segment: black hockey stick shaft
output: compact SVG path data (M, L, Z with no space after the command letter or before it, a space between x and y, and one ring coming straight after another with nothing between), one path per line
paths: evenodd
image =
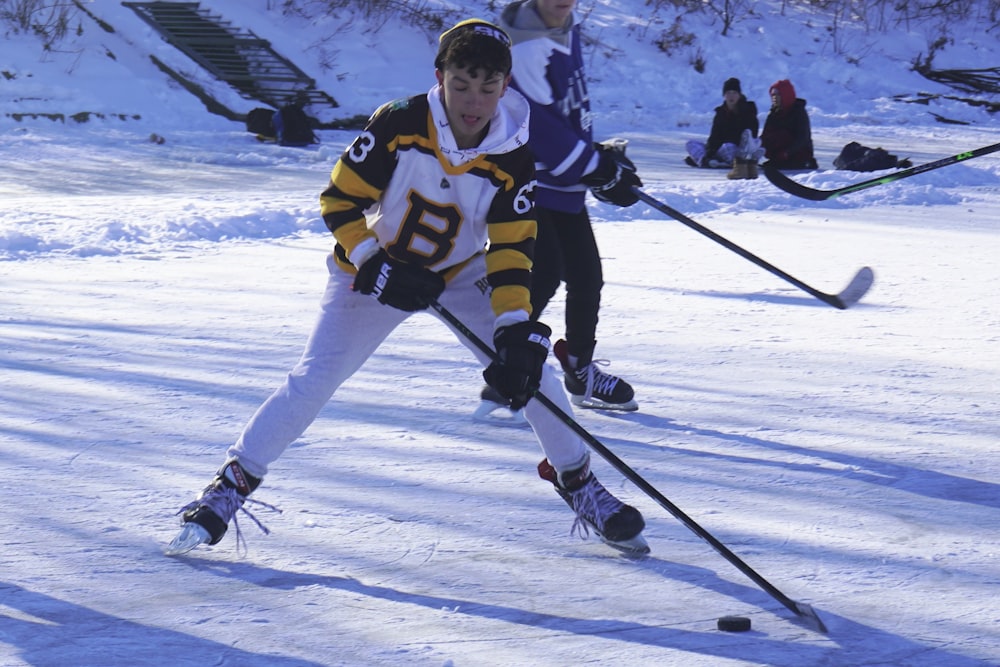
M555 416L572 430L611 465L693 532L705 541L733 565L761 587L764 591L798 616L807 620L817 629L824 633L828 630L810 606L791 599L748 565L721 542L674 504L579 424L541 391L537 389L532 397L540 402ZM494 362L502 362L497 353L455 316L434 299L428 304L441 316Z
M839 309L846 309L860 298L870 285L871 281L861 289L851 289L864 274L865 279L871 276L871 270L866 268L857 274L848 289L839 294L830 294L820 291L743 248L673 208L637 188L633 189L640 199L663 213L693 229L773 274L779 277L827 304Z
M990 145L960 153L928 163L909 168L880 177L831 190L821 190L809 187L791 179L771 164L764 164L764 172L767 179L777 187L798 197L814 201L823 201L880 185L890 183L939 168L951 165L994 152L1000 151L1000 143Z

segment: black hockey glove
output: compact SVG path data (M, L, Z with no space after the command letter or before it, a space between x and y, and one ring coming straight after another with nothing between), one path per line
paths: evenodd
M354 291L373 296L381 303L404 311L411 312L422 310L428 307L430 301L438 298L445 288L445 282L442 276L428 269L410 264L391 258L383 248L359 267L353 286Z
M499 393L511 401L510 410L517 410L523 407L538 389L541 379L543 367L549 351L551 330L547 325L530 320L503 327L494 333L494 346L501 361L494 361L483 373L484 380Z
M613 204L620 207L627 207L637 203L638 197L632 188L642 186L642 182L638 176L636 166L620 151L602 144L594 144L599 154L599 161L596 169L582 178L581 182L590 188L595 197L602 202Z

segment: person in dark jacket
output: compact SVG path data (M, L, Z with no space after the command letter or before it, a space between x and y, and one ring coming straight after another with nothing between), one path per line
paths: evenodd
M757 161L764 155L758 136L759 127L757 106L742 93L740 80L732 76L723 83L723 104L716 107L710 134L706 142L691 140L686 143L688 155L686 163L699 167L733 167L727 177L732 179L757 178Z
M773 84L769 90L772 106L766 119L761 137L766 157L770 164L780 169L796 170L817 168L811 136L811 128L805 100L797 97L795 89L789 80L783 79Z

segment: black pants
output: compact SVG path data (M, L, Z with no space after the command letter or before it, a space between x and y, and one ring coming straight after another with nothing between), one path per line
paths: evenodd
M570 355L579 357L581 366L590 363L596 342L596 331L603 278L601 260L586 207L576 214L536 207L538 225L531 290L532 319L539 319L546 306L557 290L561 282L565 282L566 295L565 310L565 337Z

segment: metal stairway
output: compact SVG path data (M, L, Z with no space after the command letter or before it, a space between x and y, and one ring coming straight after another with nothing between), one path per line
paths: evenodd
M248 31L235 27L228 21L201 8L198 2L156 2L122 2L123 6L130 8L144 21L160 33L167 42L182 52L216 77L232 86L246 99L258 100L277 109L289 103L301 104L309 113L310 108L338 108L338 104L330 95L316 88L316 82L288 60L273 50L269 42Z

